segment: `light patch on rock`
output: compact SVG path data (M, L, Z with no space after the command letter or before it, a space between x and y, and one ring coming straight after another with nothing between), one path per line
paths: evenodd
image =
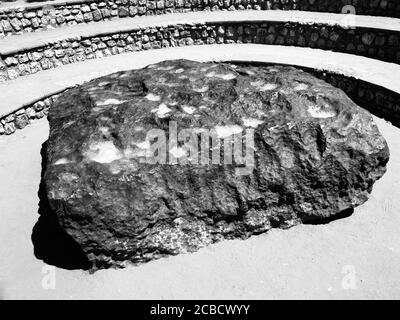
M121 172L121 168L117 166L112 166L111 164L110 168L110 172L115 175L120 173Z
M69 127L71 125L75 123L75 121L71 121L73 120L69 121L63 125L63 128Z
M256 73L250 70L245 70L244 72L249 75L255 75Z
M55 165L59 165L71 163L71 161L66 158L62 158L58 160L53 164Z
M175 70L176 75L177 74L181 73L185 71L183 68L178 68L180 69Z
M263 121L258 119L252 118L242 118L243 123L245 127L250 127L255 128L259 126L259 125L263 123Z
M102 107L93 107L91 110L92 112L97 113L97 112L101 112L105 109Z
M311 204L307 202L303 202L305 203L301 203L300 206L301 209L306 212L310 212L314 209L313 208L312 204Z
M174 67L172 66L168 66L164 67L158 67L157 70L164 71L168 71L174 69Z
M110 163L116 160L119 160L122 156L121 152L115 146L113 142L111 141L106 141L104 142L98 142L94 144L91 145L89 150L85 154L88 159L95 162L102 163Z
M210 72L205 76L210 77L216 77L225 80L231 80L236 78L237 77L236 75L232 73L222 74L217 74L217 73L213 71L211 72Z
M151 112L155 112L157 116L161 118L165 117L168 112L172 111L172 109L168 108L166 104L162 103L156 109L152 109Z
M205 72L209 70L210 69L212 69L218 67L218 64L212 64L214 65L210 65L206 67L201 68L200 70L201 72Z
M109 128L107 127L99 127L99 131L104 135L110 134L109 133Z
M207 72L206 77L210 77L208 78L212 77L215 77L216 75L217 74L213 71L208 73Z
M307 110L310 115L315 118L330 118L336 116L336 112L335 112L332 110L320 110L322 109L318 106L309 106Z
M151 145L150 146L150 142L147 140L144 141L139 143L135 143L136 146L141 149L149 149Z
M297 91L300 91L308 89L308 85L307 85L303 83L299 83L294 89Z
M253 81L255 82L251 82L250 84L258 89L258 90L263 91L268 91L276 89L278 86L275 84L269 83L265 83L261 81Z
M273 126L267 129L270 130L271 130L271 131L276 129L276 128L280 127L280 125L277 125Z
M221 126L217 125L216 127L215 125L215 130L218 137L219 138L225 138L242 132L243 130L243 128L241 126L237 125L231 125Z
M208 133L209 131L208 129L204 128L195 128L193 129L196 134L204 133Z
M219 74L215 76L224 80L228 80L226 81L234 79L237 77L236 75L232 73L227 73L229 74Z
M267 91L276 89L279 86L275 84L271 84L269 83L267 84L266 84L260 87L260 90L263 91Z
M116 105L121 104L127 101L125 100L120 100L112 98L109 99L105 100L106 101L102 101L95 103L99 106L114 105Z
M208 86L204 86L199 88L195 88L192 90L199 93L203 93L209 90L209 87Z
M196 108L189 106L183 106L182 108L184 112L188 113L189 114L193 114L196 110Z
M101 82L97 85L99 86L103 86L109 83L107 82Z
M79 178L79 176L75 174L71 173L62 173L60 177L63 180L68 182L72 182L72 181L80 179Z
M146 99L148 99L150 101L160 101L161 99L161 97L157 95L155 95L151 93L150 93L146 95Z
M178 146L173 146L169 151L169 153L175 157L175 158L179 158L185 156L186 156L187 152L184 148L176 147Z
M133 129L133 131L138 132L143 131L144 128L140 126L136 127Z

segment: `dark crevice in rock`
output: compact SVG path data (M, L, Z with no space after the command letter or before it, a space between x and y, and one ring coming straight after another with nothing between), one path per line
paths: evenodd
M330 223L330 222L349 217L354 213L354 209L353 208L349 208L342 211L335 215L327 217L322 218L308 217L300 216L302 223L302 224L311 225L322 225Z
M34 254L36 258L42 260L46 263L57 267L72 270L77 269L89 270L92 266L85 254L77 242L69 235L65 231L59 224L56 214L51 209L46 194L45 185L43 181L43 176L46 169L47 161L46 151L47 145L46 141L42 146L41 152L42 158L42 165L41 180L38 193L39 199L39 218L33 229L31 238L34 248Z
M326 145L326 139L320 126L318 126L316 130L317 132L317 139L316 137L317 147L321 157L323 157L324 151L325 153Z

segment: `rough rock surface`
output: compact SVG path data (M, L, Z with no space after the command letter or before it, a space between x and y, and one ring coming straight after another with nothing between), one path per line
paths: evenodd
M120 72L91 81L62 93L49 112L50 132L47 153L48 162L44 178L48 200L61 226L81 247L93 264L94 269L144 262L167 255L193 251L222 239L244 238L276 228L286 228L301 223L320 223L339 216L366 201L374 182L384 174L389 156L389 151L370 114L355 104L340 90L300 70L284 66L259 66L207 63L180 60L159 63L140 70ZM172 122L177 122L178 130L191 129L199 139L197 146L208 140L207 156L212 156L211 147L220 146L222 150L219 154L221 159L228 153L227 144L213 145L211 139L201 139L201 134L206 128L219 137L241 137L243 144L250 135L247 130L254 129L254 167L245 174L237 173L241 165L234 155L232 164L219 163L209 164L196 163L193 149L195 138L167 148L167 155L178 162L150 163L145 158L159 140L151 140L146 134L152 129L160 129L166 133L167 142L174 138L169 133ZM243 149L250 153L247 143Z

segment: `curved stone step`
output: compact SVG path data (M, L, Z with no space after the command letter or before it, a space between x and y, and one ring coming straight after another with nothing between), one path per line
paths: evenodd
M400 3L396 0L370 0L360 1L353 6L349 6L349 1L343 0L337 1L293 0L227 0L223 1L209 0L149 0L145 1L139 0L111 0L106 2L101 0L57 0L45 2L21 4L4 4L0 6L0 36L14 33L34 31L48 28L61 27L69 24L88 23L120 18L148 15L155 15L178 12L204 11L227 10L231 11L236 10L254 9L259 10L293 10L336 13L350 12L359 15L383 16L400 18Z
M391 62L400 63L400 19L377 17L357 16L355 20L348 20L348 15L291 11L247 11L239 12L189 13L120 20L61 28L48 31L10 37L0 41L0 81L4 81L61 65L125 52L159 48L164 47L197 44L230 43L259 43L319 48L358 54Z
M5 56L26 50L43 47L47 45L68 39L80 39L126 32L155 27L166 27L176 25L216 24L239 23L252 23L273 22L296 23L306 25L318 25L337 26L346 29L364 28L385 31L389 31L400 32L400 19L380 17L356 16L355 19L349 19L348 15L326 13L322 13L291 11L253 11L235 12L204 12L188 13L159 16L147 16L134 19L129 19L101 22L94 24L77 25L18 36L8 37L0 41L0 55Z
M70 87L112 72L140 68L150 64L165 60L176 59L190 59L200 61L245 61L263 63L284 64L297 66L319 71L319 74L328 79L332 76L331 82L338 81L338 86L343 85L343 89L347 92L354 95L353 99L357 102L357 99L365 105L368 101L368 106L373 112L390 118L393 123L399 123L400 116L400 65L380 61L358 56L315 49L251 44L232 44L224 45L194 46L128 53L109 57L99 60L91 60L75 64L67 65L4 83L0 85L0 122L8 134L14 132L16 127L21 129L30 122L29 118L36 119L38 111L41 118L47 105L42 101L59 93ZM324 76L325 71L330 74Z

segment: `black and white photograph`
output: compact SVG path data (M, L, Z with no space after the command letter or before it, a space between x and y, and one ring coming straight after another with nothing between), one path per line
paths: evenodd
M199 315L248 317L256 309L251 301L312 300L400 300L400 0L0 0L0 300L125 300L146 301L141 319L194 318Z

